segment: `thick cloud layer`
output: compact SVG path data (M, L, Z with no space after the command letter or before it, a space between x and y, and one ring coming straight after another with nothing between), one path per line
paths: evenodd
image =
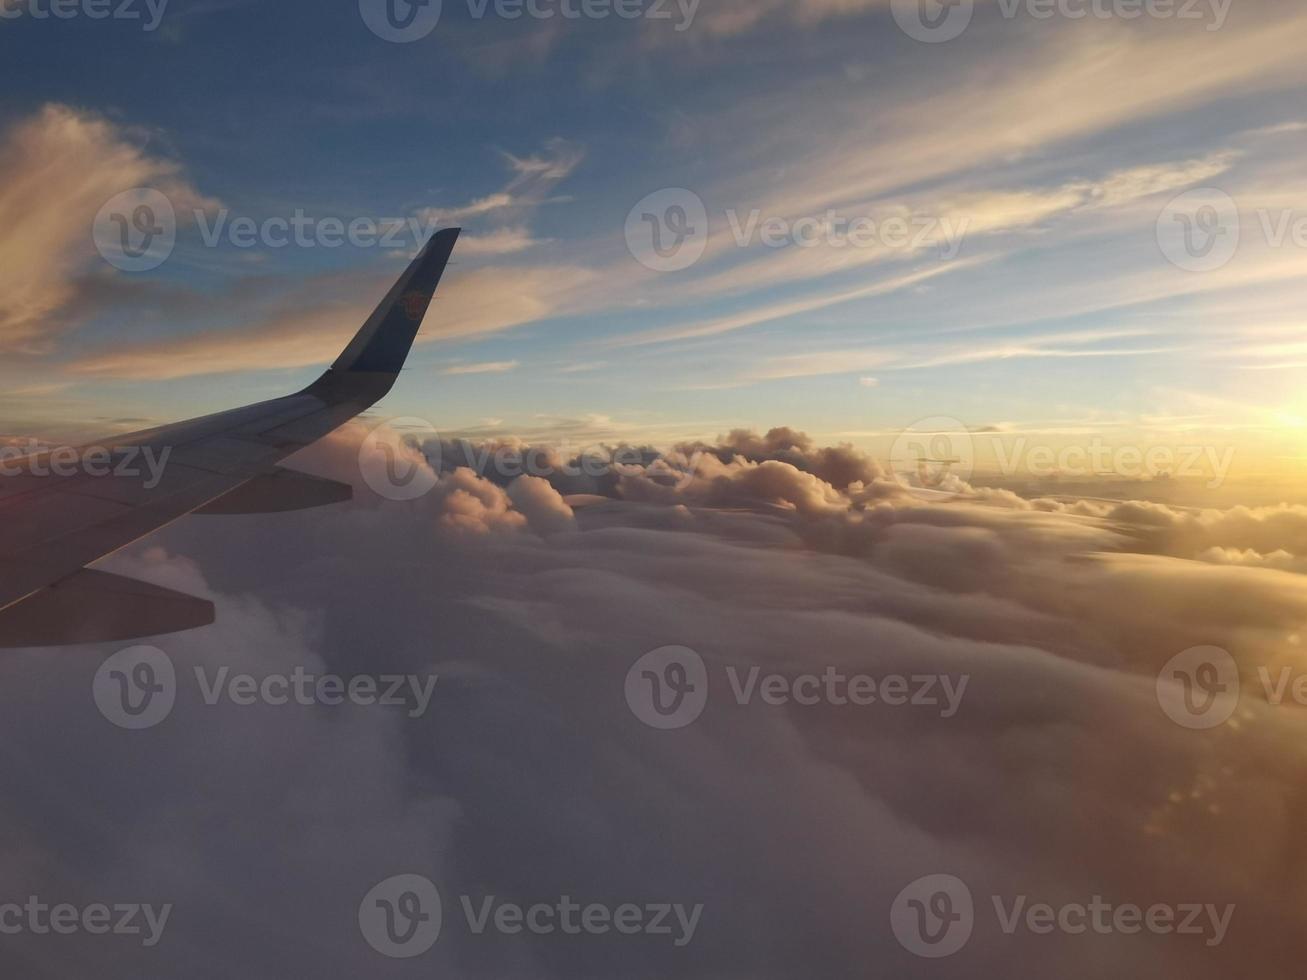
M1041 977L1285 975L1303 953L1304 709L1267 702L1257 669L1298 668L1307 582L1291 568L1307 556L1307 515L1290 508L1183 513L1152 505L917 497L850 450L816 448L800 433L741 434L655 458L631 452L605 476L486 478L440 454L427 494L408 502L378 498L359 475L357 427L296 459L301 467L357 484L351 507L272 517L187 519L107 567L215 598L216 626L158 640L182 677L176 709L159 727L133 733L108 724L89 695L97 667L118 648L20 652L4 656L0 899L175 903L163 942L148 950L129 937L4 936L0 962L22 976L360 977ZM438 673L431 709L417 718L396 707L205 704L193 669L265 675L299 667L342 674ZM660 936L474 933L459 903L508 902L703 903L702 920L688 945ZM1199 935L1004 933L993 900L1234 905L1219 946ZM951 715L940 704L738 703L732 687L753 668L769 673L968 678ZM360 901L377 882L402 872L428 876L444 895L444 931L419 959L389 960L367 946L356 922ZM1158 669L1194 645L1224 646L1239 664L1246 695L1229 723L1203 732L1175 724L1158 705ZM921 959L896 940L889 913L900 890L925 874L957 875L976 898L973 938L949 960ZM641 722L623 694L628 671L642 655L670 644L694 648L706 662L710 700L692 725L664 732Z

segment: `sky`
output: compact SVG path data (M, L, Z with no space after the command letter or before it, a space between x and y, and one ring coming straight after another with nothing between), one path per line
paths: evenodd
M1300 111L1305 16L1284 3L1179 4L1169 16L1131 16L1130 4L979 2L959 36L920 41L882 0L633 5L638 17L569 18L557 3L509 20L513 7L450 2L396 43L370 29L368 4L184 1L125 9L137 19L49 18L10 0L0 32L7 82L0 100L0 211L6 228L0 312L9 430L57 435L99 420L186 418L310 381L361 321L429 229L465 225L460 255L407 376L385 407L445 432L550 430L568 440L707 438L738 426L792 425L889 456L896 434L946 418L958 432L1020 433L1059 452L1101 434L1115 445L1234 448L1236 477L1294 478L1305 455L1298 275L1307 241L1299 168L1307 127ZM126 272L105 260L118 228L101 211L118 193L161 190L176 211L175 243L157 268ZM1188 257L1183 221L1218 213L1217 252ZM342 237L338 227L360 219L397 234ZM1013 452L1013 437L980 439L980 463L993 467L996 446ZM300 239L285 230L298 214L307 223Z
M32 979L449 977L453 980L1098 979L1105 976L1278 977L1300 974L1307 933L1307 514L1302 289L1307 8L1273 0L702 0L382 3L378 0L0 0L0 447L92 439L277 397L307 385L332 361L434 228L465 229L406 368L385 401L285 464L351 486L351 501L295 513L184 517L94 566L212 602L213 625L138 641L0 652L0 973ZM634 928L563 928L567 902ZM102 907L137 909L135 923L104 927Z

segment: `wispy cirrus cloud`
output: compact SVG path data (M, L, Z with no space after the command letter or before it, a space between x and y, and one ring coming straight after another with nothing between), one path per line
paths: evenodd
M461 255L481 257L486 256L513 255L548 243L548 240L536 239L527 228L519 226L496 229L482 234L466 233L461 236L459 242L459 251Z
M75 374L95 377L160 380L231 372L299 368L329 363L372 311L395 277L393 267L380 270L313 278L289 288L289 297L271 309L230 310L231 317L242 326L199 329L187 335L114 345L82 354L68 363L67 369ZM586 270L566 267L542 267L530 269L485 268L463 273L443 284L436 300L440 318L417 339L425 343L484 336L541 319L561 310L568 294L591 276Z
M581 145L556 137L547 143L538 154L518 156L505 152L500 155L513 175L503 189L460 205L426 207L417 212L418 218L425 223L458 224L475 220L492 221L491 228L514 227L532 216L534 211L549 200L556 186L571 175L584 159L585 151Z
M823 291L796 301L764 303L743 312L688 325L642 331L603 340L596 346L617 349L708 338L861 299L884 295L921 284L937 277L973 266L978 260L959 260L952 263L941 264L882 279L872 284L835 292Z
M510 373L520 367L520 361L501 361L461 364L455 364L443 369L440 373L447 376L477 375Z

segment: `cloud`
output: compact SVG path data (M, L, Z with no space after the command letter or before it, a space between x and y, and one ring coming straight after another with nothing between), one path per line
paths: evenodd
M392 263L297 278L259 276L256 289L238 279L229 287L236 299L224 307L224 324L211 326L212 296L196 292L156 297L170 303L174 322L189 317L205 321L202 326L144 340L124 340L81 352L65 366L72 374L111 378L162 380L239 371L295 369L329 362L367 317L397 275ZM419 335L419 344L491 334L576 309L599 273L580 264L541 264L518 266L485 266L451 270L437 297L429 328ZM553 187L572 172L584 156L579 146L551 139L540 155L520 158L504 154L513 177L503 191L446 211L428 208L417 216L424 226L476 217L513 222L461 237L458 254L473 258L512 255L540 244L520 222L547 199ZM269 281L279 284L279 291L268 289Z
M460 237L459 248L461 253L472 256L509 255L524 251L544 244L548 244L548 240L534 238L528 229L521 227L497 229L483 234L466 234Z
M693 29L712 37L727 38L745 34L774 18L783 18L799 25L811 26L838 17L853 16L872 10L888 10L890 0L720 0L720 2L704 6L697 16Z
M460 224L471 219L492 219L499 222L515 223L531 216L535 210L548 201L555 187L571 175L584 159L586 151L580 145L558 138L548 140L539 154L521 157L506 152L501 155L513 175L503 189L465 204L446 207L431 207L420 210L416 216L424 223ZM514 230L522 234L521 229L500 229L500 235Z
M468 375L506 373L514 371L520 366L520 362L514 361L506 361L504 362L490 362L454 365L441 371L445 375Z
M1102 218L1093 212L1136 204L1154 195L1189 187L1226 173L1238 155L1229 150L1194 158L1115 169L1094 180L1079 178L1048 187L971 187L966 179L918 192L859 201L842 200L833 195L823 206L825 212L787 213L766 210L766 221L781 219L797 230L803 220L830 223L830 232L817 232L809 245L779 249L763 247L756 229L764 222L763 211L733 205L710 238L708 255L723 262L738 259L731 268L699 277L690 287L694 294L717 296L786 283L807 282L880 263L903 263L931 258L945 266L962 254L975 258L997 238L1038 231L1057 218L1065 234L1074 235L1083 228L1097 230ZM906 230L893 233L894 221Z
M1172 556L1154 531L1246 542L1273 526L1296 555L1301 514L1288 510L1187 514L1150 504L996 507L975 499L930 504L879 482L874 464L786 429L733 433L701 448L712 459L696 480L663 498L619 496L571 514L547 481L527 478L503 489L463 467L441 474L431 494L407 503L369 497L357 471L358 426L298 457L295 464L353 480L361 492L351 507L270 517L186 520L108 563L114 569L214 597L221 617L213 628L160 639L184 679L201 670L437 673L432 710L417 719L386 708L206 705L189 684L164 727L134 734L109 727L85 692L105 651L18 652L0 661L0 763L11 791L0 805L3 892L69 901L169 900L177 904L165 942L155 949L12 935L0 950L0 964L63 977L90 961L107 980L153 971L177 976L216 959L254 980L300 971L355 977L384 968L357 931L358 904L374 883L399 872L429 875L445 896L444 931L421 965L459 976L604 977L620 962L626 975L790 977L805 971L845 977L875 961L893 975L921 980L937 972L894 940L888 910L901 887L926 873L955 873L971 886L980 916L972 941L951 961L972 976L999 979L1030 958L1076 980L1139 967L1206 979L1275 970L1301 930L1302 712L1272 706L1257 694L1256 666L1296 663L1289 637L1307 614L1307 579L1287 571L1223 566ZM580 902L703 902L703 927L683 950L649 937L473 934L462 918L461 895L533 904L565 894ZM1235 921L1219 947L1189 936L1004 934L990 917L991 895L1055 903L1234 903ZM970 683L954 717L923 706L736 703L727 670L767 674L967 675ZM1185 730L1163 715L1153 693L1159 667L1195 643L1225 644L1246 672L1248 693L1232 723L1208 732ZM650 730L627 709L623 680L640 655L669 643L694 647L709 667L709 702L700 720L678 733ZM836 457L873 483L835 488ZM275 899L276 929L246 911ZM659 483L648 463L621 488Z
M90 229L100 208L118 193L146 185L166 193L178 209L206 208L214 204L191 187L178 163L145 151L146 138L99 116L64 105L48 104L34 115L17 121L0 135L0 224L5 230L0 242L0 349L28 353L48 350L62 325L57 314L77 297L77 279L89 270L104 266L95 251Z
M575 524L573 510L547 480L532 476L523 476L513 481L507 488L507 494L514 507L525 516L530 527L539 533L545 534L574 529Z
M1211 547L1197 556L1199 560L1215 564L1267 568L1293 572L1299 574L1307 574L1307 556L1299 557L1283 549L1278 549L1265 555L1251 549Z
M621 335L599 342L599 346L610 348L634 347L715 336L861 299L884 295L914 286L951 272L959 271L974 264L966 259L885 278L872 284L836 291L826 291L797 300L764 304L748 310L685 327L675 326L642 331Z
M436 222L458 223L472 217L482 216L515 206L513 195L507 192L500 192L474 200L466 205L445 209L429 209L420 213L420 216Z
M120 344L88 352L71 361L67 369L77 374L105 377L155 380L241 371L295 368L329 363L368 317L397 274L391 266L378 271L316 277L290 287L287 294L271 311L256 304L244 312L238 303L227 308L227 315L242 326L201 329L185 335ZM452 273L440 286L431 328L419 334L418 344L491 334L562 312L572 291L593 275L580 268L537 267L533 268L486 268Z

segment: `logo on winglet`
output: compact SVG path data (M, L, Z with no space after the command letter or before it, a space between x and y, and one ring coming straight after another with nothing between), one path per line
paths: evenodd
M423 292L413 291L403 295L400 300L400 305L410 320L417 321L423 317L429 301L427 296Z

